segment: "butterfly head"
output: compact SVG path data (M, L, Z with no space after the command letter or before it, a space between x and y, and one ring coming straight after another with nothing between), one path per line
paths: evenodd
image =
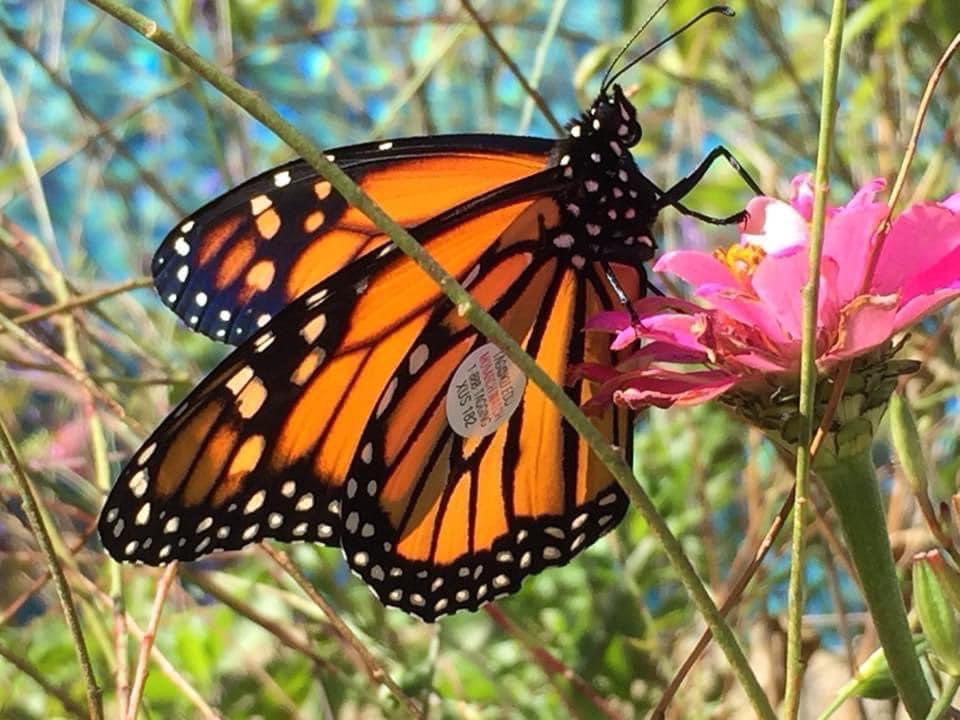
M587 138L598 140L605 146L614 143L626 149L633 146L642 138L642 129L637 119L636 109L626 97L620 85L613 84L611 90L601 92L588 111L568 124L567 129L572 140Z
M594 103L590 111L591 118L598 122L592 124L597 134L606 136L629 148L637 144L642 136L642 129L637 119L637 112L632 103L628 100L619 84L613 84L611 92L603 92Z

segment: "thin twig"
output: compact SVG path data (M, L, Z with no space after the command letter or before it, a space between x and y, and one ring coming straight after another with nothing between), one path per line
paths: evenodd
M794 506L795 484L785 498L778 513L772 522L766 534L754 552L749 565L743 569L729 590L727 596L720 607L720 612L726 617L739 601L743 592L768 554ZM695 645L671 679L651 715L651 720L659 720L666 717L666 710L685 679L708 646L712 638L712 632L708 629L703 632Z
M135 278L110 287L82 295L74 296L67 300L50 305L38 310L22 314L12 319L19 326L27 325L66 312L98 303L107 298L133 290L153 286L152 278ZM0 335L4 330L0 328Z
M205 573L195 571L185 566L181 571L181 575L239 615L258 625L274 636L283 644L306 657L326 672L343 677L343 671L328 660L317 654L309 645L309 641L296 635L280 621L272 620L221 587Z
M29 45L18 31L0 23L0 31L15 45L28 54L44 72L51 83L62 90L69 98L80 114L94 124L98 129L102 128L104 137L126 161L130 163L140 176L145 184L151 188L157 196L178 215L185 215L186 211L166 189L163 182L152 172L142 166L136 156L118 136L108 127L104 123L86 103L77 90L56 71L47 64L41 54Z
M470 0L460 0L461 4L474 21L491 46L512 73L528 95L536 104L538 108L558 135L563 133L563 126L553 113L544 99L530 82L496 38L489 25L477 11Z
M532 638L529 633L523 630L494 602L487 604L483 608L487 615L500 627L528 650L537 664L551 680L558 676L568 681L586 700L590 702L599 714L609 720L622 720L622 718L596 690L573 670Z
M32 596L41 590L52 577L50 569L45 569L43 573L32 581L29 586L20 593L0 614L0 628L9 623ZM97 525L94 521L88 526L77 540L67 548L70 553L75 554L85 545L87 540L96 532Z
M846 5L846 0L833 0L830 26L824 41L823 78L820 111L820 128L814 184L814 203L808 253L808 279L803 291L803 309L799 401L799 415L806 419L797 448L795 478L795 509L793 516L791 558L788 593L786 684L783 715L790 720L796 720L799 711L802 674L802 620L804 607L805 535L805 506L808 501L808 485L811 462L810 450L816 427L815 409L818 306L820 267L826 223L827 198L833 143L837 89Z
M148 673L150 656L167 596L177 575L178 561L173 561L165 569L158 583L149 621L142 638L140 651L127 707L126 720L136 720Z
M222 720L222 715L210 705L200 692L196 689L190 683L156 646L152 644L151 651L151 658L159 669L182 694L185 698L195 706L204 720ZM93 582L80 573L75 573L76 581L89 594L99 599L105 608L112 608L112 598ZM145 633L130 614L125 613L125 624L134 638L142 643L145 638Z
M59 368L63 373L77 383L108 408L112 413L135 429L145 434L145 429L140 426L139 422L127 416L122 406L92 380L86 371L55 351L51 348L25 331L8 318L0 313L0 329L10 333L18 340Z
M24 511L31 529L43 553L51 573L67 626L77 654L86 691L89 715L95 720L103 720L101 693L96 680L71 592L40 511L40 507L31 482L24 470L12 438L5 423L0 417L0 457L8 466L21 495Z
M287 573L306 594L324 613L337 633L362 660L369 678L374 684L386 687L405 709L410 716L416 718L422 718L422 711L413 699L406 695L376 658L368 650L325 599L320 595L286 553L275 549L266 543L261 543L260 547L268 555Z
M19 656L4 646L0 644L0 656L15 666L18 670L32 679L47 693L57 699L68 713L79 720L88 720L90 714L72 699L66 691L51 683L47 678L48 674L31 663L27 658Z

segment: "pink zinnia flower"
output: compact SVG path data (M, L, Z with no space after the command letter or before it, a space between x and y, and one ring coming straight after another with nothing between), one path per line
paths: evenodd
M654 271L676 275L692 287L693 301L651 296L635 302L637 325L626 310L601 313L588 321L587 329L614 332L613 350L635 349L618 367L583 365L577 372L601 384L585 409L596 409L611 402L635 408L698 404L717 397L737 407L793 393L800 360L803 287L806 283L812 192L808 175L793 180L794 195L790 203L767 197L754 198L747 207L749 218L741 228L741 243L715 252L679 251L667 253L655 264ZM889 396L899 373L910 371L916 364L891 361L893 336L960 295L960 192L940 203L916 204L894 218L868 279L867 274L880 225L889 208L874 198L885 182L876 179L859 190L845 206L828 208L821 269L816 354L818 371L824 375L841 361L855 359L854 371L870 371ZM786 416L768 402L766 410L754 410L751 419L765 412L781 432ZM887 396L879 403L881 415Z

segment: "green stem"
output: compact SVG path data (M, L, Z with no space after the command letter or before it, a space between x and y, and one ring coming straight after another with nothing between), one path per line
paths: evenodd
M156 22L138 13L120 0L88 0L93 4L126 24L182 62L270 129L331 183L346 201L368 217L441 288L465 319L499 347L556 406L624 490L650 527L724 653L758 716L772 720L776 717L732 630L722 616L683 550L650 498L636 480L621 453L566 393L519 345L413 237L364 192L335 164L326 159L324 152L278 114L260 95L242 86L174 36L160 29Z
M941 694L931 708L930 712L927 716L927 720L939 720L945 716L947 711L951 706L952 701L957 692L960 687L960 677L956 677L950 676Z
M829 29L824 41L824 71L822 84L820 126L814 188L814 202L808 259L808 281L803 290L803 311L799 411L806 421L802 437L797 449L795 473L796 481L791 544L791 559L788 596L787 648L784 717L793 720L798 716L802 681L802 620L804 605L805 521L804 507L807 501L810 466L810 450L815 426L814 407L817 377L816 352L820 267L826 219L827 196L835 119L836 99L846 0L834 0Z
M848 550L861 582L864 596L882 646L892 677L910 717L916 720L927 717L932 703L932 698L921 668L909 626L887 533L886 520L878 483L869 451L846 458L827 467L817 467L817 472L827 488L844 533Z

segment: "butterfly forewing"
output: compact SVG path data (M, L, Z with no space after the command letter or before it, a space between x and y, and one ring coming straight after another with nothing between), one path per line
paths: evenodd
M380 249L389 240L362 213L350 207L332 186L303 161L294 161L258 176L197 211L174 228L157 251L152 266L156 286L163 301L192 328L224 343L239 344L299 295L362 256ZM408 227L418 226L486 193L544 169L552 144L541 139L467 135L442 138L415 138L332 150L330 156L398 222Z
M363 257L298 298L249 339L204 380L158 428L121 474L101 515L100 531L106 547L115 558L155 564L175 559L188 560L215 549L233 549L265 537L287 540L318 540L335 545L339 538L338 504L346 470L357 451L360 430L375 414L377 399L443 296L439 289L401 252ZM536 200L522 198L468 211L457 207L418 229L432 255L463 282L475 280L494 256L521 252L500 241L489 244L488 237L499 238ZM513 282L528 261L509 263Z

